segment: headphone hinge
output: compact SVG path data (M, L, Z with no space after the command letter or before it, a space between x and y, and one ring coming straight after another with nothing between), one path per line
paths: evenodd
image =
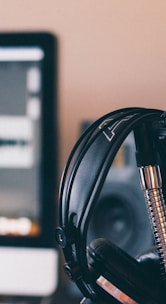
M71 229L66 229L63 227L58 227L56 230L56 232L55 237L57 242L60 247L64 249L65 248L70 245L74 244L75 240L75 231L74 227Z
M68 277L74 281L76 281L80 279L81 277L80 266L79 268L78 264L69 262L67 263L64 264L64 269L65 273L69 276Z

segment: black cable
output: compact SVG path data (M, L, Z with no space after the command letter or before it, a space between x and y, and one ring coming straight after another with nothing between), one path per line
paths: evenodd
M138 124L134 131L134 135L136 148L136 157L137 165L138 167L150 165L155 165L157 162L157 152L154 139L154 133L152 123L145 122L141 122L143 123Z

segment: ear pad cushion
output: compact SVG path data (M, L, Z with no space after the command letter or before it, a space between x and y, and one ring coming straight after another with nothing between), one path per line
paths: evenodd
M97 239L92 242L88 248L89 262L93 270L97 273L99 277L102 276L111 283L126 294L134 299L140 303L160 303L161 293L161 289L155 277L151 275L140 265L138 261L131 257L126 253L114 244L108 240L102 239Z

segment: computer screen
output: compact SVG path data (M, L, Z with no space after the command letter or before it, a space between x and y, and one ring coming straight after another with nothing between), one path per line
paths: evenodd
M55 246L54 235L56 223L56 200L57 150L57 127L56 123L57 85L57 38L50 33L1 33L0 38L0 202L0 263L1 275L0 294L35 295L47 295L55 291L58 278L58 254Z

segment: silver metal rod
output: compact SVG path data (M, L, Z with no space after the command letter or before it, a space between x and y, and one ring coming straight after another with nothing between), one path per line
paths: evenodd
M161 272L166 283L166 211L165 202L162 190L162 180L160 171L160 167L157 165L153 166L149 165L150 166L140 167L139 169L141 185L144 192L145 199L147 204L148 211L153 231L157 249L159 255L161 268Z

